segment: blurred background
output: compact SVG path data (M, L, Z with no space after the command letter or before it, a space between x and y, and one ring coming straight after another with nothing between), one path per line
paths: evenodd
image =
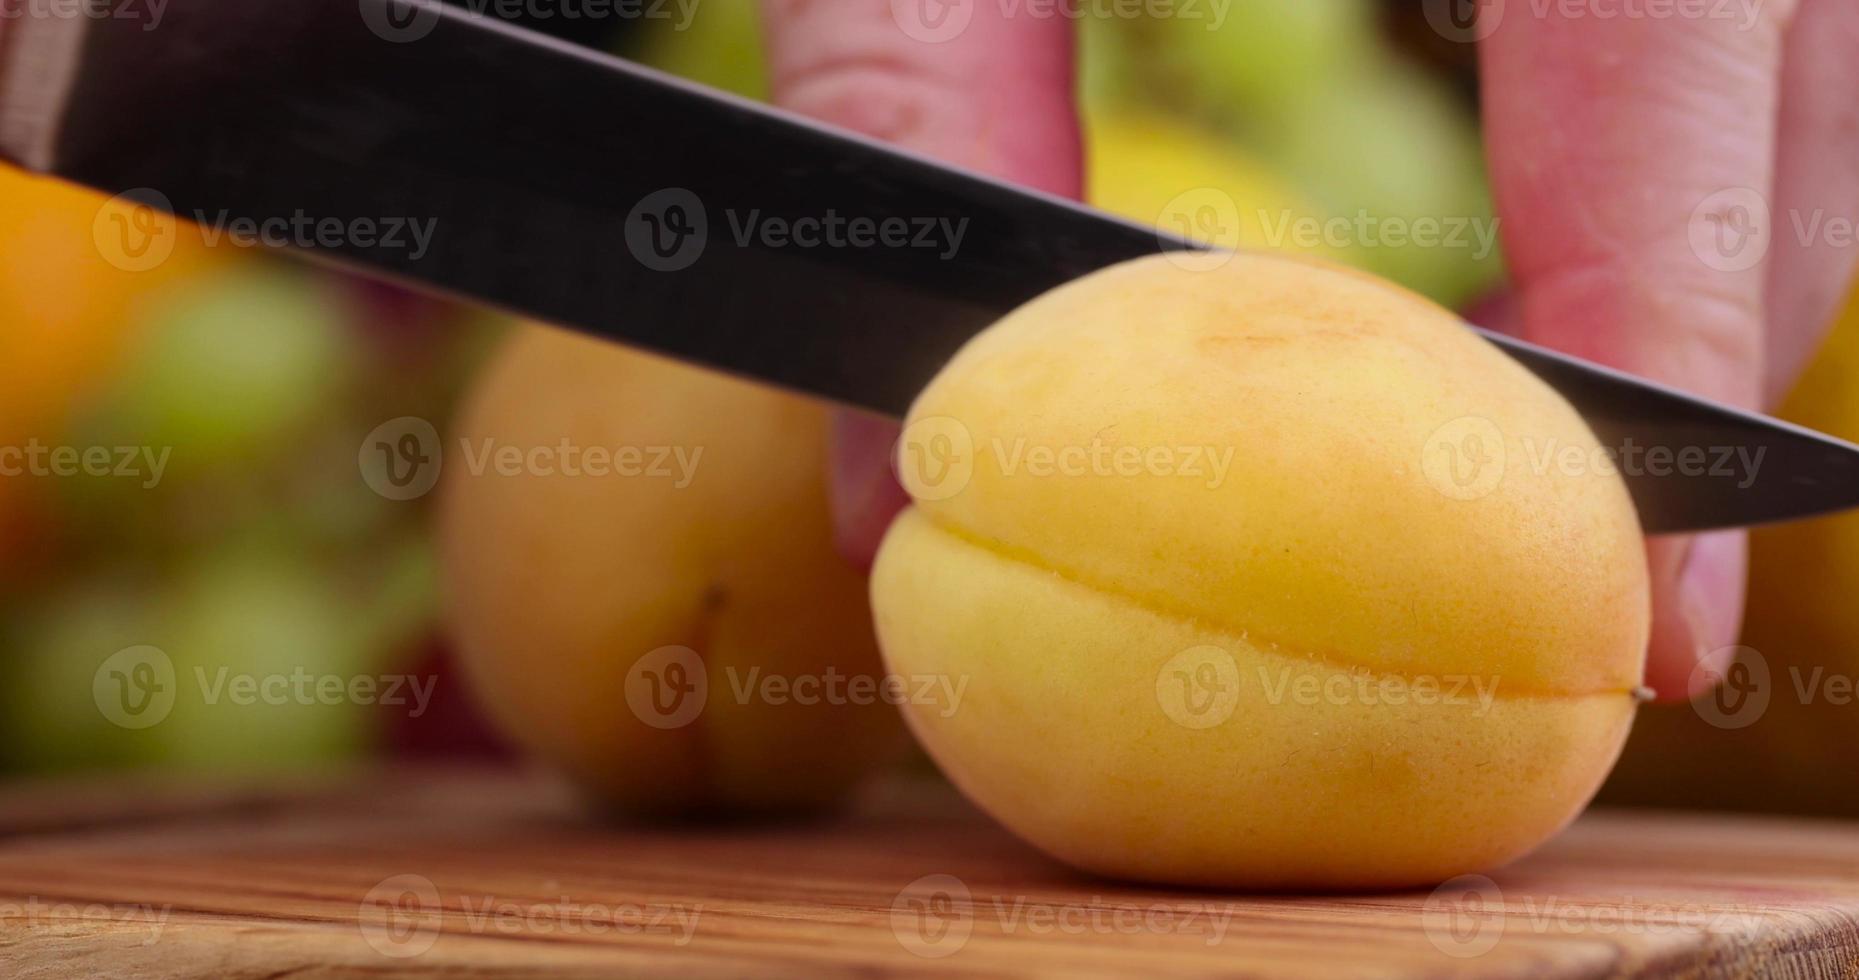
M362 480L356 457L367 433L402 416L430 419L441 432L460 392L507 324L500 318L243 248L209 246L184 229L175 256L148 272L119 269L98 246L102 198L0 168L0 444L46 465L0 476L0 766L11 776L131 768L255 772L326 767L384 758L504 756L450 668L430 541L432 496L393 501ZM1248 246L1316 252L1386 276L1452 307L1476 310L1501 288L1502 266L1481 159L1472 46L1441 36L1413 2L1234 0L1219 19L1092 17L1080 21L1090 201L1129 217ZM1716 703L1648 708L1606 797L1618 802L1859 813L1859 704L1855 704L1859 516L1760 532L1745 659ZM541 20L528 26L755 98L765 97L754 0L700 0L691 19ZM406 690L287 703L179 704L155 726L111 708L147 696L156 667L204 679L267 675L406 678ZM1850 439L1859 434L1859 310L1853 310L1783 414ZM107 451L109 475L59 475L58 449ZM1416 232L1435 221L1445 240L1403 242L1359 229L1393 220ZM154 646L165 666L134 651Z

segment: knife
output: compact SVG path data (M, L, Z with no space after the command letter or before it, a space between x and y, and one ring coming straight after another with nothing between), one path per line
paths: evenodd
M972 335L1039 293L1110 264L1194 243L1054 197L990 179L431 0L172 0L155 23L121 0L103 17L36 7L0 26L0 154L30 168L223 229L269 229L311 259L544 320L853 406L899 416L941 365ZM1645 528L1655 534L1781 521L1859 505L1859 446L1723 405L1487 331L1485 336L1566 396L1618 458L1667 461L1622 469ZM1760 464L1731 478L1709 463L1734 449ZM330 226L370 233L321 235Z

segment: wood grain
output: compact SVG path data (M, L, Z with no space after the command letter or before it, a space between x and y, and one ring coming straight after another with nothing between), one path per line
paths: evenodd
M1624 811L1591 814L1539 853L1510 867L1441 891L1341 896L1252 896L1122 885L1075 874L1020 845L937 784L900 782L877 787L844 817L782 825L637 826L598 820L547 779L512 772L379 772L319 786L202 788L38 787L0 801L0 977L511 977L920 975L1411 977L1768 976L1810 978L1859 976L1859 825Z

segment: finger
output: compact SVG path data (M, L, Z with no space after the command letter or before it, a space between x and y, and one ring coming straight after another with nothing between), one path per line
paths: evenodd
M900 433L897 421L853 410L836 411L832 419L830 488L834 517L835 543L841 553L867 569L890 522L909 501L891 466L891 455Z
M1741 187L1760 197L1772 192L1782 41L1794 4L1779 0L1755 6L1744 19L1720 16L1716 5L1675 17L1596 17L1585 9L1512 0L1489 8L1498 20L1481 46L1487 137L1494 185L1525 335L1540 342L1734 404L1755 405L1762 395L1764 266L1746 251L1762 243L1735 239L1746 225L1734 208L1748 197L1724 192ZM1702 542L1680 538L1654 545L1654 621L1648 675L1660 680L1665 698L1687 694L1672 678L1689 678L1699 660L1734 642L1740 616L1744 547L1735 534ZM1725 246L1699 230L1728 233Z
M1030 6L961 0L763 0L772 99L783 106L948 161L1065 196L1078 196L1082 180L1078 129L1072 94L1072 37L1068 18L1041 14ZM893 422L847 412L835 419L833 481L836 532L843 552L860 565L869 565L888 522L908 500L892 475L889 459L898 431Z
M1811 359L1847 292L1859 261L1859 246L1853 242L1853 224L1859 217L1859 70L1859 4L1849 0L1804 0L1786 37L1777 150L1774 234L1768 276L1769 357L1765 391L1769 404L1779 402Z

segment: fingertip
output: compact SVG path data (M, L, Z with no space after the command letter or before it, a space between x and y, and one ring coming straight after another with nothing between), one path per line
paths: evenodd
M1741 531L1722 531L1693 536L1655 539L1649 542L1649 560L1652 572L1653 617L1645 682L1661 701L1681 701L1707 694L1716 687L1735 658L1742 617L1747 563L1747 535Z
M852 410L834 411L831 421L829 489L835 544L841 555L861 570L869 570L891 521L910 501L894 474L890 460L900 429L896 421Z

